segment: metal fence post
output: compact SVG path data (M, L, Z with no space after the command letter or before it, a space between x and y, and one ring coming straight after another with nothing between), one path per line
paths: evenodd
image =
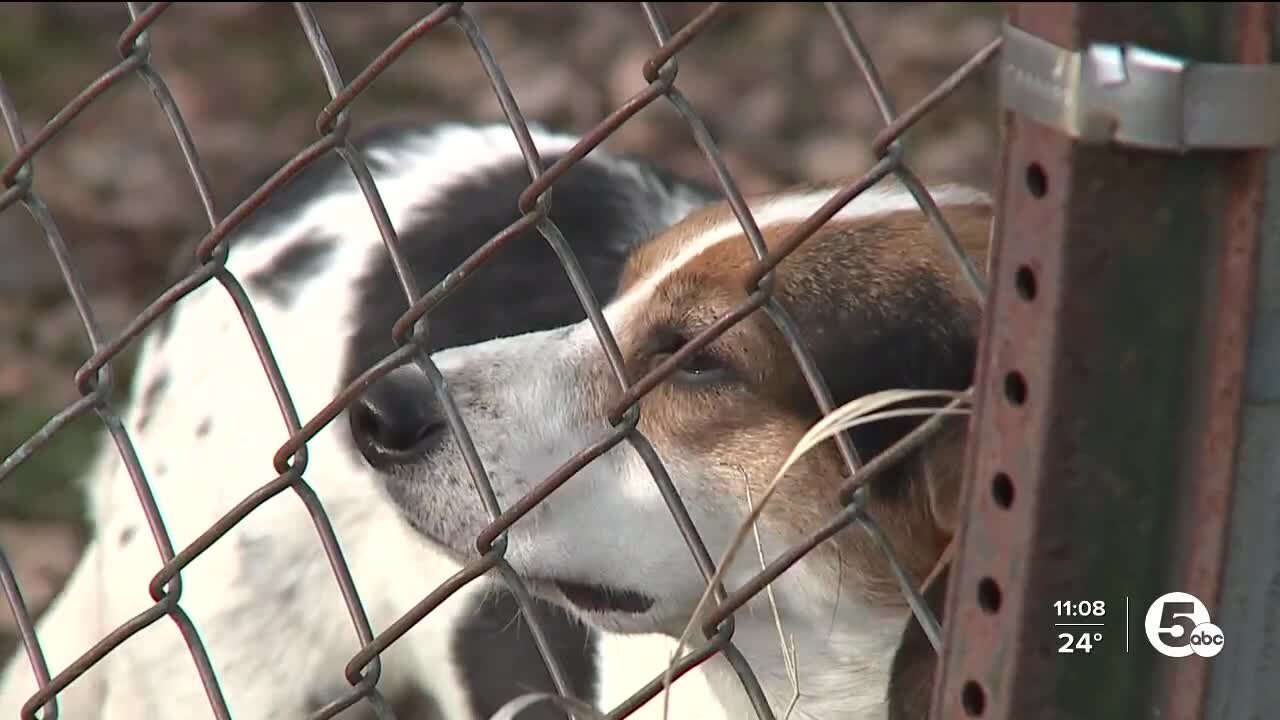
M1273 150L1267 162L1264 221L1257 266L1266 269L1258 278L1249 347L1249 362L1245 382L1227 552L1223 572L1223 587L1219 595L1219 624L1233 641L1233 653L1223 653L1213 665L1205 714L1216 720L1242 720L1273 715L1280 706L1280 639L1280 442L1280 310L1280 222L1280 150ZM1271 60L1280 62L1280 16L1272 18Z
M1143 620L1158 597L1175 590L1195 595L1219 625L1238 452L1244 375L1263 217L1264 150L1171 152L1083 141L1004 106L999 214L967 477L966 522L962 525L946 603L945 649L934 697L933 718L1195 718L1205 716L1210 676L1244 640L1245 628L1228 623L1220 658L1162 656L1148 640ZM1226 63L1269 62L1274 8L1272 3L1011 3L1008 24L1069 50L1101 43L1131 43L1191 60ZM1007 41L1003 82L1010 77Z

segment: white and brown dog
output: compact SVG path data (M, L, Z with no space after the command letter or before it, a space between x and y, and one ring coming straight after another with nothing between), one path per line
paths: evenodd
M608 711L662 671L706 584L638 452L624 442L589 464L509 529L507 558L538 598L538 614L577 696ZM566 460L610 431L605 415L622 393L559 259L539 234L518 236L429 314L429 346L502 506L510 506ZM886 184L860 195L779 266L775 287L839 404L879 389L964 389L972 377L980 309L938 236L906 191ZM416 366L403 366L386 375L310 442L306 479L327 510L375 634L405 613L475 554L475 538L490 523L436 394ZM634 380L743 300L754 257L733 214L712 190L638 161L597 149L554 185L551 215L581 263ZM390 328L407 304L364 198L343 161L332 155L312 165L233 233L228 268L244 282L304 423L361 373L395 349ZM196 626L233 719L304 718L349 690L343 668L361 647L311 514L288 490L263 504L184 570L181 605ZM172 544L179 550L275 475L271 458L289 435L243 321L224 288L212 282L186 297L145 340L126 418ZM639 401L641 429L666 467L712 557L717 558L765 484L820 414L782 335L759 311L737 324ZM818 548L772 584L782 625L795 643L800 694L792 718L886 718L891 666L911 616L881 550L855 525ZM515 198L530 180L509 127L452 125L381 130L362 147L420 288L430 288L479 246L518 218ZM510 596L493 582L463 589L382 654L381 691L403 718L487 718L514 696L553 687ZM147 585L162 564L133 485L113 445L105 442L85 486L92 500L93 539L75 575L39 623L38 634L55 676L103 636L153 605ZM209 702L185 640L172 620L163 618L126 641L59 695L63 718L206 717ZM952 531L963 439L961 423L872 486L868 506L910 574L921 579L937 560ZM777 555L838 513L842 463L829 442L794 468L758 522L766 560ZM734 638L780 716L793 696L772 614L762 593L738 612ZM672 718L753 717L728 663L717 656L672 686ZM984 266L991 208L982 192L942 185L933 194L979 268ZM751 200L753 215L770 245L828 200L835 188L807 188ZM916 641L899 659L895 698L925 694L931 660ZM24 654L9 663L0 690L0 712L11 718L36 687ZM851 434L861 458L870 458L908 430L915 420L869 425ZM533 138L548 165L577 139L536 129ZM753 546L724 576L730 591L760 569ZM519 717L560 717L548 706L535 706ZM660 698L641 712L660 714Z

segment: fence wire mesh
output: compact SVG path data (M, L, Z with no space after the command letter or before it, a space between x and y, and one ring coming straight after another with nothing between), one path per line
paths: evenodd
M362 648L344 668L350 691L310 715L321 720L365 700L381 719L395 716L378 689L381 653L456 592L479 577L496 570L515 596L558 692L569 697L567 682L532 611L529 592L505 559L505 530L591 461L625 441L644 459L706 581L714 580L717 568L650 441L638 429L638 401L683 361L747 316L762 309L786 340L822 413L833 411L831 395L786 310L772 292L773 269L853 199L892 175L906 187L936 228L980 300L986 292L926 187L905 160L903 135L997 54L1000 40L991 41L931 93L899 114L867 48L841 3L824 3L824 9L884 122L872 145L877 161L862 177L846 186L770 251L705 121L677 85L679 53L725 13L750 11L714 2L673 33L657 3L638 3L655 48L638 69L647 85L604 118L558 161L545 168L520 107L476 19L462 3L442 3L412 24L349 82L341 76L321 25L307 2L292 5L332 98L315 117L316 139L225 215L217 210L197 145L163 77L151 63L149 37L156 22L174 3L126 3L131 20L116 42L120 60L70 101L31 138L26 138L13 98L0 75L0 108L15 155L0 172L0 213L22 205L41 228L89 339L93 353L73 376L80 397L49 420L0 463L0 482L76 418L93 412L108 432L131 479L163 566L148 585L153 606L112 631L55 676L51 674L13 569L0 550L0 580L39 690L22 707L21 718L57 718L57 695L134 634L167 618L183 635L215 717L232 717L199 633L183 608L182 570L268 499L291 490L310 513ZM554 182L632 117L662 99L684 119L757 258L748 299L635 383L627 382L618 346L570 248L548 214ZM511 507L502 508L437 367L423 348L433 307L515 235L534 227L559 255L620 386L621 399L609 414L612 429L561 466ZM305 479L308 442L373 382L406 360L417 364L436 388L492 523L475 541L482 554L383 631L374 634L325 508ZM459 29L470 43L524 157L531 181L518 200L520 219L487 242L435 287L421 289L410 271L373 177L348 135L353 103L370 84L413 45L444 25ZM174 548L129 433L112 403L114 359L187 295L212 280L220 284L238 309L291 436L270 459L277 474L184 548ZM253 305L237 277L226 268L228 235L275 192L312 162L331 152L341 156L360 186L404 292L407 309L390 330L399 349L361 375L312 418L301 419ZM163 292L115 337L105 336L54 215L40 198L31 165L34 158L105 92L134 76L145 82L172 128L207 219L208 230L196 247L197 268ZM700 628L704 642L674 663L671 680L720 653L731 663L760 718L774 718L754 672L733 641L734 612L814 548L850 525L861 525L887 555L902 591L936 650L940 644L939 624L861 501L867 482L943 428L939 413L874 458L860 458L845 433L836 438L848 474L839 491L845 510L730 594L716 584L713 608ZM661 692L667 679L658 676L605 716L624 718Z

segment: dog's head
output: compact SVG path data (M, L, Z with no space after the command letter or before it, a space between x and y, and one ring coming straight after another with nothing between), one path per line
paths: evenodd
M484 466L501 508L510 507L578 453L610 436L609 414L623 390L589 321L575 325L447 350L433 356L474 444L475 457L450 432L443 403L416 366L400 367L372 386L349 414L356 445L383 477L390 495L413 527L467 559L476 557L475 540L491 520L471 477L475 458ZM965 389L973 371L980 308L940 235L904 190L893 187L864 192L783 261L776 272L775 295L794 323L838 405L880 389ZM731 327L640 400L638 429L651 444L714 559L720 555L754 500L760 497L796 444L821 414L785 336L761 309ZM590 621L611 631L679 633L706 585L638 446L623 442L588 464L509 528L507 559L536 592L575 609ZM626 264L619 291L603 310L631 383L748 298L746 283L756 258L727 204L700 211L638 248ZM957 493L962 431L947 433L886 475L870 492L870 510L909 572L923 578L949 536ZM856 527L839 534L774 583L784 614L843 602L854 608L902 604L883 553ZM828 441L795 464L757 524L766 555L773 557L828 521L840 510L837 490L847 473L834 443ZM983 268L991 214L986 196L963 188L941 187L934 196L976 266ZM836 191L811 188L753 201L752 211L770 248ZM908 430L917 420L874 424L851 433L864 462ZM753 547L725 575L730 590L760 569Z

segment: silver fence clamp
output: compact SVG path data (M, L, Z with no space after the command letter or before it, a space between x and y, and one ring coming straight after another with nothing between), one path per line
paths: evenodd
M1112 143L1147 149L1183 152L1198 149L1253 149L1280 146L1280 64L1228 64L1195 62L1132 45L1096 44L1082 50L1067 50L1006 23L1004 29L1001 64L1002 98L1006 107L1088 144Z

